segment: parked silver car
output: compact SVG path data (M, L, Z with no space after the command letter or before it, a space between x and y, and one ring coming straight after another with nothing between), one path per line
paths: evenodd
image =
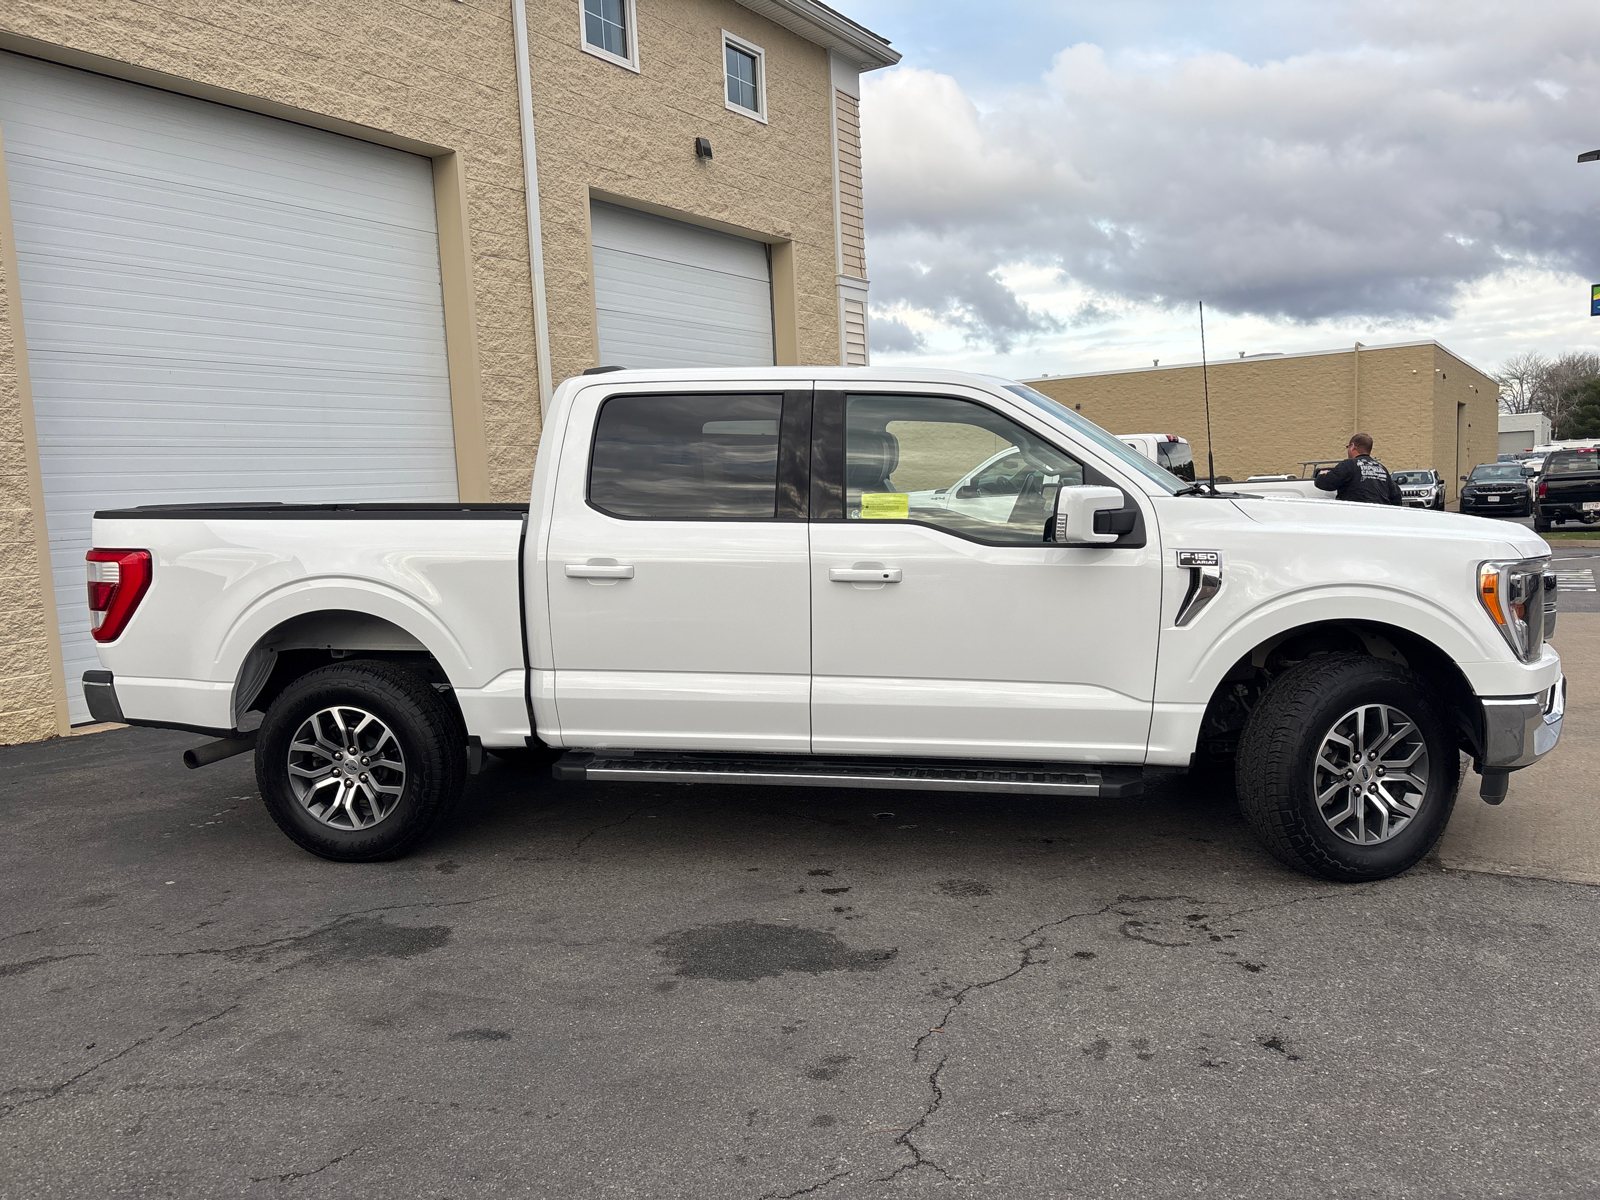
M1403 504L1407 506L1443 510L1445 506L1445 483L1437 471L1426 469L1422 470L1401 470L1393 473L1394 482L1400 487Z

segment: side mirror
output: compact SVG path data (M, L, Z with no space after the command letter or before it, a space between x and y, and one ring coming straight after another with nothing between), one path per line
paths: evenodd
M1111 529L1115 519L1112 515L1122 508L1125 501L1124 495L1119 488L1091 485L1064 486L1059 487L1056 499L1054 535L1054 543L1069 545L1104 545L1116 542L1123 532L1131 532L1131 526L1125 530ZM1105 518L1097 518L1100 513L1106 514Z
M1467 476L1461 476L1460 481L1464 483L1469 481Z

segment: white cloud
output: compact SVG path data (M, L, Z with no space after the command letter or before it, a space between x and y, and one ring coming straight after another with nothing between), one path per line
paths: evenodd
M1038 83L986 98L982 111L953 78L912 66L866 77L863 116L875 308L921 334L923 352L971 356L981 344L1006 360L1031 358L1029 346L1067 347L1099 335L1120 340L1131 320L1150 330L1191 322L1193 300L1203 296L1223 327L1232 319L1323 343L1334 331L1393 332L1392 340L1488 317L1497 296L1548 296L1600 273L1600 164L1578 166L1575 153L1600 145L1600 5L1347 3L1337 8L1362 41L1258 63L1216 51L1181 54L1068 46ZM1572 331L1557 318L1532 325Z

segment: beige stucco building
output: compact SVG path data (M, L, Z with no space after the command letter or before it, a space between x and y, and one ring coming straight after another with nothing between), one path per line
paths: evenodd
M222 0L11 0L0 11L0 613L0 744L54 735L85 719L72 678L85 653L82 550L94 506L207 499L523 499L536 450L542 401L562 378L596 365L865 363L867 290L857 106L860 74L898 61L888 42L814 0L326 0L318 5Z
M1302 461L1341 459L1350 434L1361 430L1374 437L1375 455L1391 469L1434 468L1444 475L1455 498L1459 477L1476 464L1497 457L1497 387L1486 374L1432 340L1316 352L1223 359L1208 364L1211 423L1217 475L1241 479L1257 474L1300 473ZM1027 381L1034 387L1072 406L1112 433L1172 433L1190 440L1198 470L1203 474L1207 444L1202 369L1198 362L1103 373L1055 376Z

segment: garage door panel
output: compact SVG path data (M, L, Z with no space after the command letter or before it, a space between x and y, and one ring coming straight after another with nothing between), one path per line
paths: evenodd
M233 109L0 52L0 102L58 613L73 721L88 719L77 680L97 663L88 630L83 563L93 510L137 504L242 500L449 501L457 497L431 165L415 156Z
M592 206L593 252L598 338L602 363L639 367L760 366L774 364L770 274L766 247L760 243L612 205L597 203Z

